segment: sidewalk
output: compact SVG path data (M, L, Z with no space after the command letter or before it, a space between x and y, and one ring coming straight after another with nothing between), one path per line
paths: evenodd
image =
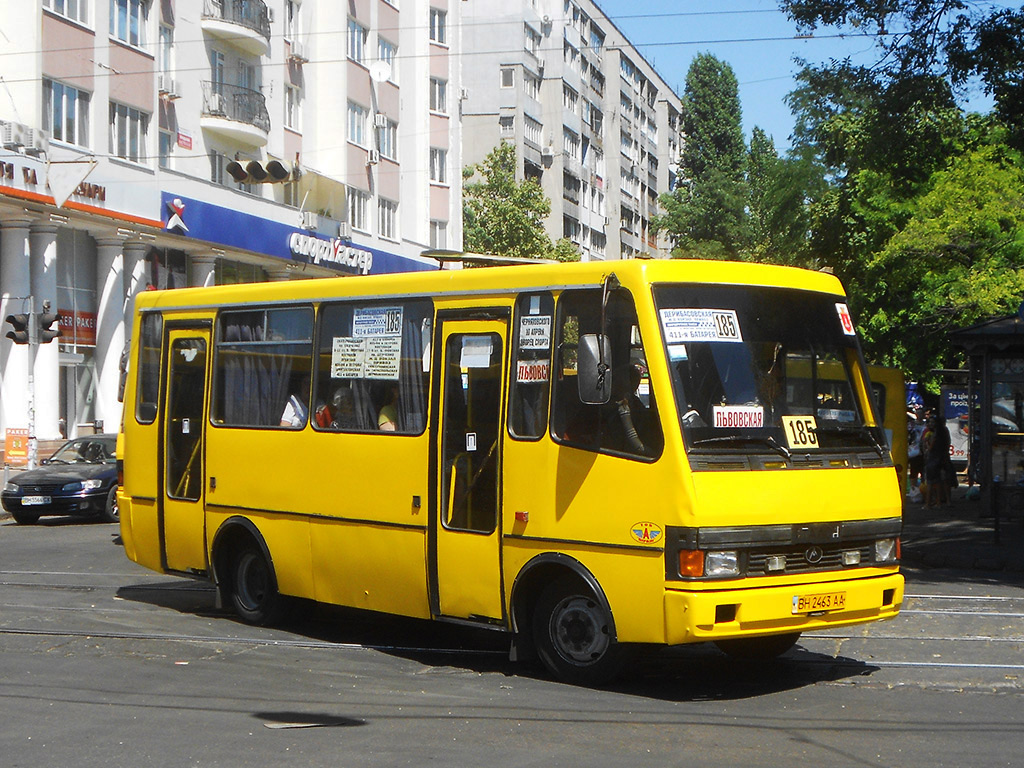
M952 502L947 506L928 509L922 504L905 502L903 513L902 562L910 568L944 568L995 571L1018 574L1024 572L1024 523L1019 519L1003 519L1000 523L1000 539L997 545L995 538L995 519L982 516L982 504L978 501L965 500L966 488L962 485L952 491Z

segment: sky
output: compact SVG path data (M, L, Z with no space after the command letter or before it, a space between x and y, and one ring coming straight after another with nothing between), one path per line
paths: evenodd
M688 70L694 55L707 51L731 66L739 83L744 132L748 140L755 125L772 137L780 153L789 148L794 119L784 99L795 86L794 74L800 69L793 58L799 56L815 64L851 55L855 63L866 64L874 59L874 39L860 36L838 38L832 29L818 29L816 38L798 39L796 26L779 9L776 0L597 0L598 5L678 95L682 95Z

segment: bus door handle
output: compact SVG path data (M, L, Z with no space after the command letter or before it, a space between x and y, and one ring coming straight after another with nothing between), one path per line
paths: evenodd
M211 475L209 485L210 486L210 490L213 491L216 489L216 477Z

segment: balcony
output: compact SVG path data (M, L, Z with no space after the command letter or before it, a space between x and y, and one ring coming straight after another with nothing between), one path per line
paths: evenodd
M201 83L203 102L200 124L201 128L218 133L232 140L258 147L266 146L270 126L270 120L263 94L258 91L243 87L224 83L205 81Z
M263 56L268 53L270 42L270 15L266 4L261 0L204 0L201 24L203 31L215 36L254 56Z

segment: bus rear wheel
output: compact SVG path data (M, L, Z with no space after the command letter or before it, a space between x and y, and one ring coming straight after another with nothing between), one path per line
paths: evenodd
M795 632L774 635L720 640L715 643L720 650L733 658L753 660L764 660L776 658L791 649L798 641L801 633Z
M244 622L261 626L273 625L283 618L285 610L285 598L278 593L272 568L261 551L255 545L246 545L237 552L231 564L230 601L235 611Z
M587 587L572 581L558 581L545 588L536 605L533 616L533 637L538 656L552 674L564 682L583 685L600 685L614 678L621 670L624 659L623 649L615 640L611 614Z

